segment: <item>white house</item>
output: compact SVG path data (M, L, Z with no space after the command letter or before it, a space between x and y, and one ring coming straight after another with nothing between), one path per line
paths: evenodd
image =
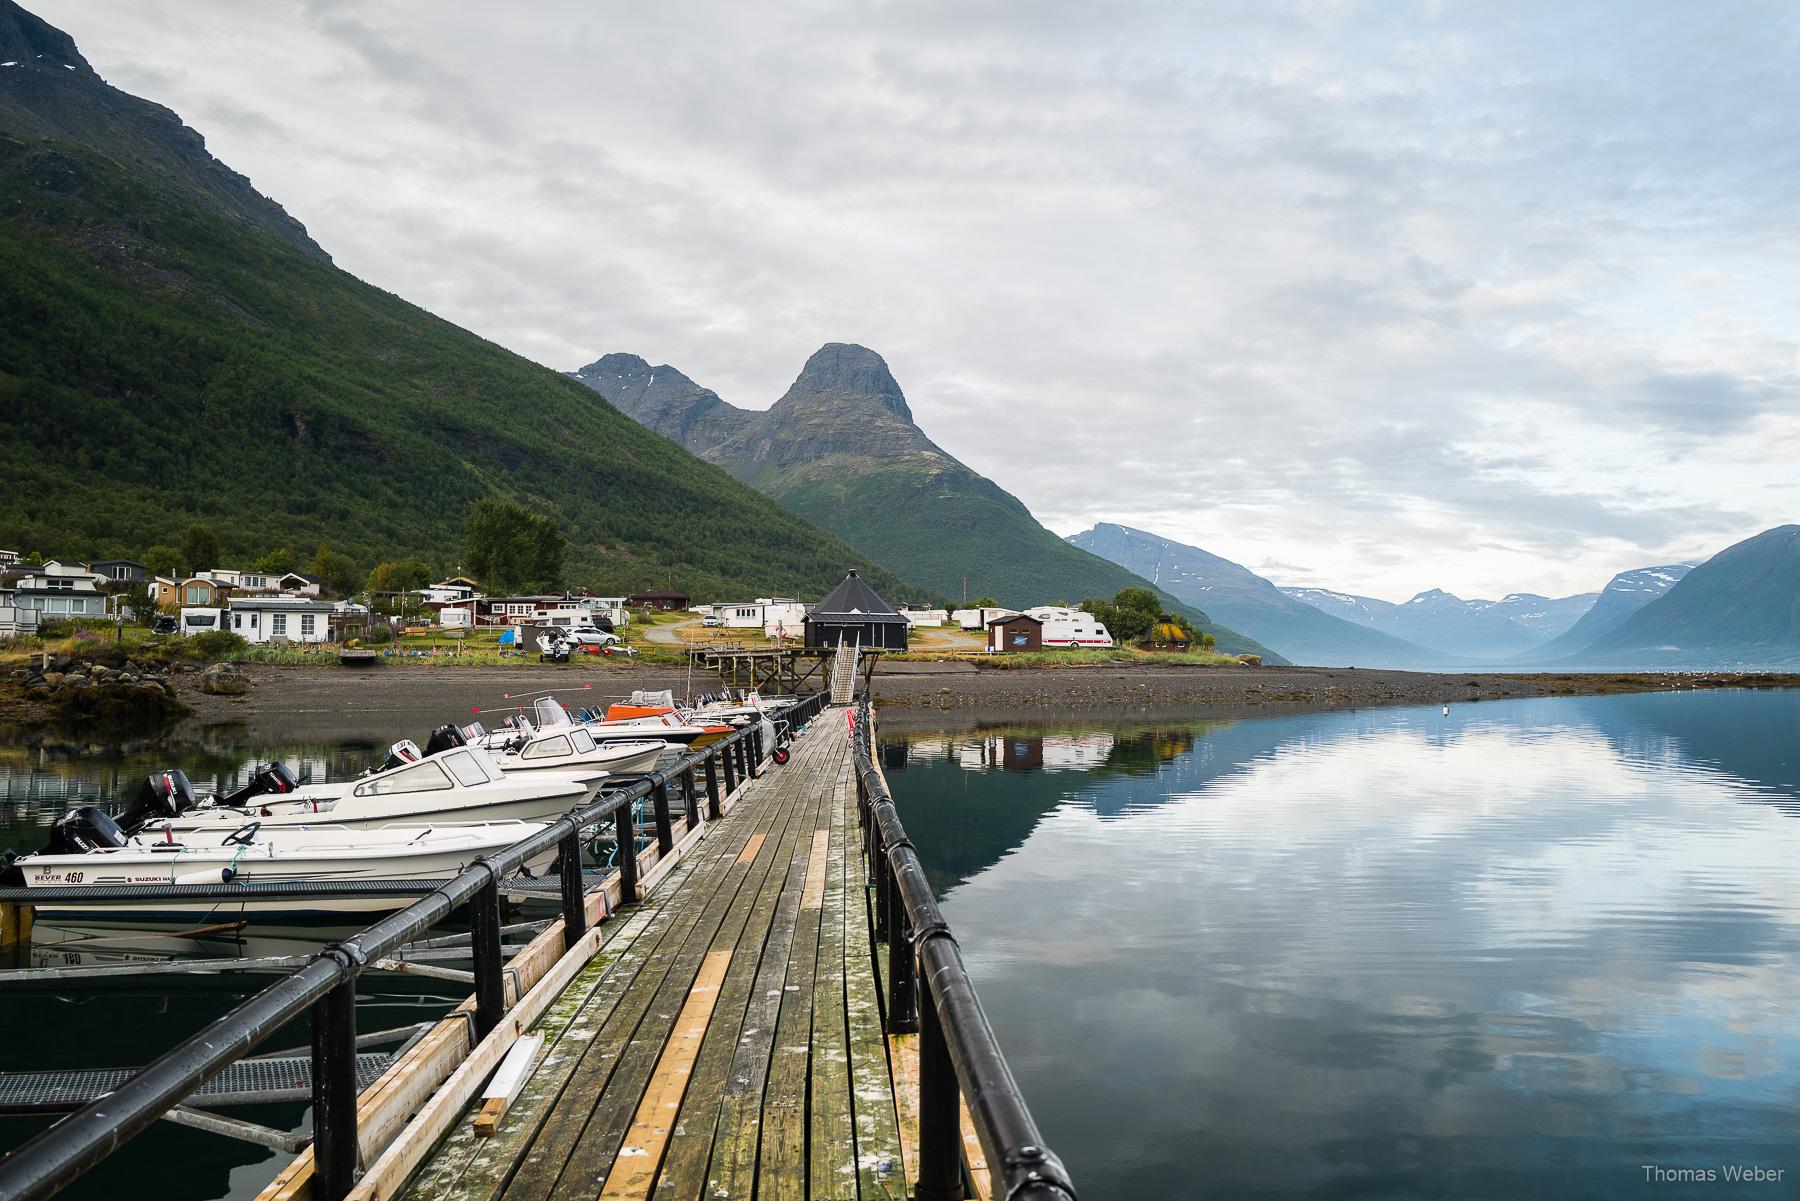
M481 598L478 582L461 576L450 578L417 590L413 593L421 598L421 603L431 605L461 604Z
M21 577L14 586L13 602L18 608L34 610L45 618L67 617L100 618L105 616L105 597L97 588L103 578L78 565L48 561L38 571Z
M34 609L17 607L14 591L10 589L0 589L0 638L7 638L20 633L29 634L37 630L38 612Z
M232 597L228 613L230 630L255 645L281 640L292 643L325 643L329 637L333 605L329 602L302 597L282 596Z
M232 588L234 595L257 594L271 594L278 591L278 581L283 578L279 573L260 570L213 569L194 573L196 578L227 585Z
M16 566L20 560L20 552L9 550L0 550L0 570Z
M956 609L950 616L950 620L964 630L984 631L990 622L996 619L1018 615L1019 611L1008 608L990 607Z
M759 601L763 608L763 627L765 634L771 637L790 637L799 638L804 636L804 618L809 607L808 603L788 598L766 598Z
M274 581L275 592L289 596L317 597L321 595L323 582L320 578L296 572L288 572L277 577Z
M801 637L804 632L803 621L809 607L806 603L788 598L759 598L754 601L721 603L711 606L713 616L718 618L722 627L730 629L759 629L771 637Z
M943 609L901 609L901 613L907 620L909 627L916 628L924 626L936 627L945 625L949 619L949 613Z

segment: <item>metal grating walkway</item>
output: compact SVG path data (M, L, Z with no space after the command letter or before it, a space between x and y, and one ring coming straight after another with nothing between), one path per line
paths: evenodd
M0 1115L39 1114L73 1110L108 1093L133 1075L137 1069L117 1068L41 1071L0 1075ZM189 1098L213 1106L311 1099L311 1060L306 1055L243 1060L231 1065ZM385 1052L357 1054L358 1090L368 1087L387 1067L391 1057Z

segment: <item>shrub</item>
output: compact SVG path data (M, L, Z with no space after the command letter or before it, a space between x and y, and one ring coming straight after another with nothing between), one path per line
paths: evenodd
M216 630L192 636L188 641L193 650L203 657L210 659L221 659L233 656L246 650L249 644L242 636L230 631Z

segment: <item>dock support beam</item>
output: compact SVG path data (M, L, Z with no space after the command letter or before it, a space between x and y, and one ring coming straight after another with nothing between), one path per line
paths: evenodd
M919 1178L916 1184L915 1201L962 1201L965 1195L961 1170L962 1152L959 1085L935 1001L925 984L926 995L919 1007Z
M484 1037L499 1025L504 1015L503 957L501 947L501 919L497 879L490 874L490 880L472 896L469 903L476 1006L476 1027L479 1037Z
M358 1097L356 1076L355 977L350 975L312 1005L312 1062L315 1178L313 1184L313 1201L342 1201L355 1184L361 1166L357 1122Z
M668 792L666 783L659 775L652 789L652 804L659 859L669 854L673 847L673 841Z
M0 906L0 953L27 945L30 941L34 921L35 907L29 904L20 902L2 902Z
M635 903L638 899L638 873L636 851L636 835L631 804L623 804L616 812L616 835L618 864L621 888L621 904Z
M707 800L707 820L718 821L722 816L720 783L716 757L710 757L705 760L704 765Z
M693 769L689 767L681 774L686 824L691 831L700 821L699 802L696 785L696 777Z
M565 951L572 949L586 933L586 912L584 886L581 867L580 830L572 830L558 845L558 865L563 921L563 939Z

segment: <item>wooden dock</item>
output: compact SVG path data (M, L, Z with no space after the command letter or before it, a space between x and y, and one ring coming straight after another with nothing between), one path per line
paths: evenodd
M543 1040L532 1071L487 1138L477 1133L478 1098L397 1194L372 1172L352 1196L403 1196L421 1201L544 1201L563 1197L868 1199L908 1197L910 1105L897 1100L896 1078L908 1079L908 1035L884 1036L851 753L843 710L823 713L793 746L791 762L750 783L735 806L673 870L653 897L614 918L600 948L531 1030Z

